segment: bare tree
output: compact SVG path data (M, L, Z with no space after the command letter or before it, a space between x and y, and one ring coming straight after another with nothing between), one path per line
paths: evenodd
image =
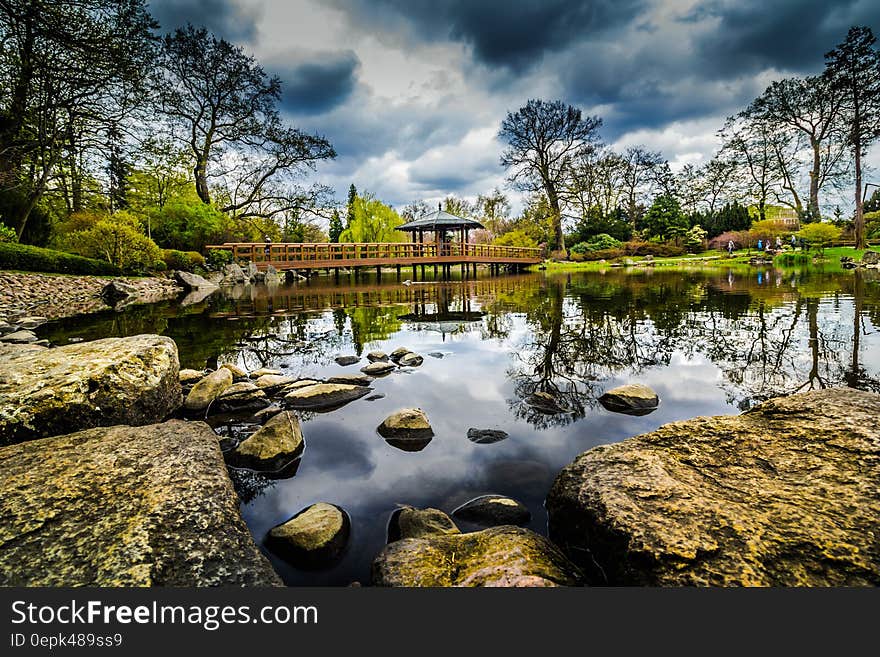
M595 148L599 141L598 130L602 122L598 116L584 117L580 109L559 101L529 100L526 105L513 113L508 113L501 125L499 136L508 146L501 156L501 164L511 170L509 181L519 190L531 192L543 191L551 208L555 247L564 252L565 248L562 224L563 189L572 164L578 157Z
M626 197L628 218L634 228L639 217L639 207L647 205L647 199L657 179L656 174L665 161L659 152L647 150L644 146L639 145L626 148L622 156L626 164L623 180L623 192ZM646 201L640 204L640 200Z

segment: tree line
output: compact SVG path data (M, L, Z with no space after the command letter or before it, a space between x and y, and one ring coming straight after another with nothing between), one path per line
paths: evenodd
M575 223L591 233L591 226L602 225L607 233L643 230L662 238L698 225L717 234L736 227L719 225L719 214L740 213L735 204L751 207L757 220L765 221L772 206L790 207L802 223L822 221L820 197L826 190L852 184L855 209L851 228L858 249L865 246L865 220L864 155L880 133L880 54L870 27L851 27L845 40L825 55L825 69L818 75L775 81L745 109L728 119L719 132L721 146L709 161L700 166L688 164L675 174L660 153L635 145L618 153L602 143L599 133L603 120L597 116L585 116L578 108L561 101L531 100L503 120L498 136L507 146L500 159L512 188L545 197L553 230L550 247L565 252L564 224Z
M269 232L302 230L302 216L329 207L330 189L308 182L308 174L322 161L336 156L330 141L286 123L279 112L282 84L240 47L191 24L163 35L143 0L0 0L0 221L14 229L19 240L43 244L53 238L52 228L76 215L89 226L89 215L113 216L125 210L147 239L155 237L169 244L197 248L216 235L251 240Z

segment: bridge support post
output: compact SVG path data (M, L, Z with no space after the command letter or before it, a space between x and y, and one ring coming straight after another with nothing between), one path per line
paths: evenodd
M397 280L399 281L401 277L401 267L398 263L398 265L396 265L396 270Z
M438 271L437 265L435 263L433 266L433 276L435 280L437 279Z
M337 284L338 284L339 280L339 268L335 268L333 271L334 275L334 279Z
M360 267L355 266L353 269L354 270L354 274L355 282L359 281L360 273Z
M381 281L381 266L376 266L376 272L377 282L380 281Z
M412 267L412 279L413 281L417 280L417 265L413 264Z

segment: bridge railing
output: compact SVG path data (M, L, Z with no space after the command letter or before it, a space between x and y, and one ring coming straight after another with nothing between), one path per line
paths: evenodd
M495 259L500 258L530 260L542 259L541 248L517 247L482 244L397 242L397 243L227 243L220 245L210 245L205 248L231 251L235 258L261 263L283 264L371 260L385 260L392 264L397 260L425 259L443 257L453 258L458 257Z

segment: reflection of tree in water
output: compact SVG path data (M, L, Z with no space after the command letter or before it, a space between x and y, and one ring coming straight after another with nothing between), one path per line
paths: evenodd
M269 488L275 485L275 481L257 472L249 470L229 467L227 468L235 490L243 504L248 504L258 497L263 495Z
M733 275L720 283L702 275L656 274L639 277L589 277L579 280L548 278L545 287L525 290L519 300L531 335L515 348L508 376L513 380L516 398L508 403L516 415L539 427L569 423L583 416L587 408L593 406L602 381L625 373L634 377L648 367L667 366L676 351L689 359L703 355L721 369L728 400L744 409L763 399L810 389L846 384L865 389L878 390L878 382L859 365L860 339L866 332L864 307L869 298L859 277L842 279L853 284L842 300L826 296L834 286L826 276L791 278L785 288L782 274L762 278L763 288L747 277L737 283ZM520 402L538 390L553 395L571 414L545 415ZM843 306L853 309L852 324L837 321Z

